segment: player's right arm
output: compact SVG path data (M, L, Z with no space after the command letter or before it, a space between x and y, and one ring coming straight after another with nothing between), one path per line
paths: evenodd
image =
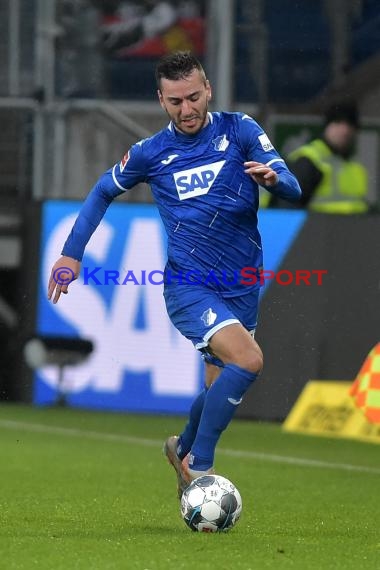
M77 218L61 252L62 256L54 263L50 276L48 286L48 299L52 299L54 304L58 302L61 293L67 293L69 284L78 277L86 245L104 216L107 209L116 196L120 195L138 183L145 180L145 166L140 142L132 147L119 163L104 173L99 179L88 195L81 208Z

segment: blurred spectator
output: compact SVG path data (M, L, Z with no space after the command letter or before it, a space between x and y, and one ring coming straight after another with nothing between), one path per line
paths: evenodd
M335 214L347 214L364 213L368 211L368 176L365 167L354 159L354 155L356 139L359 128L359 116L356 104L351 101L344 100L335 102L326 110L323 129L321 136L291 152L287 159L288 165L299 181L303 194L298 206L317 212ZM281 201L270 200L269 207L286 207Z
M203 32L203 23L200 19L200 8L194 1L158 0L145 0L138 2L118 0L93 0L93 4L101 11L101 31L102 45L106 55L118 58L130 56L154 56L158 57L170 51L178 49L190 49L199 55L199 51L203 51L203 42L200 46L199 28L200 24Z
M138 2L131 0L92 0L92 5L98 9L100 18L99 27L100 42L104 56L106 92L112 98L151 99L156 89L153 70L158 58L173 51L188 50L201 58L204 53L205 33L204 0L142 0Z
M166 31L177 19L177 13L175 8L170 1L150 0L146 0L138 5L133 2L119 2L118 7L112 2L115 8L112 14L106 12L101 26L102 38L102 44L106 53L116 55L120 49L127 48L139 42L156 36Z
M98 13L88 0L57 0L57 55L56 92L58 96L67 97L97 97L102 96L103 68L103 56L99 47L98 34Z
M205 33L204 13L205 9L205 0L57 0L57 17L56 44L57 50L56 95L63 97L99 97L134 98L143 99L152 97L152 70L156 59L167 53L179 50L189 50L201 58L204 53Z

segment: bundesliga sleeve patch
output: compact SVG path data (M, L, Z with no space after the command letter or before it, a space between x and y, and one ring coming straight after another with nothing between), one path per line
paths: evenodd
M124 170L127 163L129 159L129 150L123 157L120 163L120 172L122 173Z
M274 149L274 148L271 142L266 134L265 133L263 134L258 136L258 138L264 151L266 152Z

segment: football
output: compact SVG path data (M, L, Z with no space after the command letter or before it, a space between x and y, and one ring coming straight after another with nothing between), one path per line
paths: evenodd
M184 492L181 499L181 513L182 517L189 528L194 531L205 532L216 532L227 531L231 529L239 519L242 511L242 502L240 494L238 490L230 480L218 475L209 475L196 478Z

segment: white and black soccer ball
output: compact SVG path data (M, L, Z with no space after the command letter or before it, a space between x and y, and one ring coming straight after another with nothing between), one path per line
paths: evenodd
M181 514L185 522L193 531L206 532L210 532L227 531L233 527L240 517L242 510L242 500L238 490L230 480L218 475L205 475L197 478L187 487L182 496L181 501Z

